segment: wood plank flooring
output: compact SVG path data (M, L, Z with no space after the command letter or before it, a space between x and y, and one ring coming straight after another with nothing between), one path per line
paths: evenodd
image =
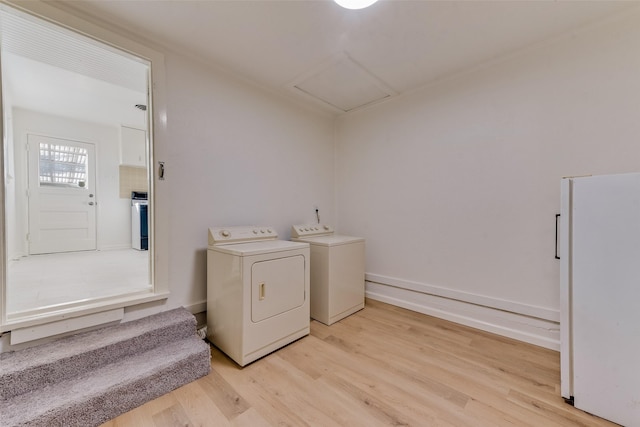
M221 352L212 346L212 373L106 423L101 427L225 426L250 427L275 426L474 426L616 426L567 405L560 396L559 353L368 299L365 309L329 327L312 320L311 334L241 369Z

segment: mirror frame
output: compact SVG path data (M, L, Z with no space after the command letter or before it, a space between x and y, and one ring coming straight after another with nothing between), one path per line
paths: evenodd
M150 282L152 286L152 292L141 296L117 297L101 302L89 302L85 305L24 319L7 319L6 302L6 281L7 265L6 254L5 167L4 112L0 101L0 130L2 137L2 149L0 153L0 201L2 205L0 212L0 226L2 230L0 241L0 334L14 329L46 324L114 309L129 307L145 303L167 299L169 294L168 271L168 197L166 185L158 185L158 175L155 164L166 155L167 125L164 55L158 51L117 33L108 30L94 22L87 16L76 16L77 12L61 5L54 6L43 2L0 0L0 9L11 12L25 13L75 32L145 60L149 62L148 151L148 173L150 199L149 204L150 252ZM0 86L0 100L2 95L2 90Z

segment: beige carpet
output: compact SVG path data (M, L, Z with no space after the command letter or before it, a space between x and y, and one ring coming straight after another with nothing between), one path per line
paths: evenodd
M210 372L210 350L208 344L197 337L195 318L186 309L176 309L132 322L72 336L44 345L14 352L0 354L0 426L96 426Z

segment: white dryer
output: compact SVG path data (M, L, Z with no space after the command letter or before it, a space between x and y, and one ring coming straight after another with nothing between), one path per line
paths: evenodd
M363 238L334 234L333 228L327 225L316 224L312 225L292 225L292 241L310 243L311 263L311 317L327 325L334 323L364 308L364 294L365 242Z
M209 340L241 366L245 365L310 333L310 274L309 270L310 246L305 243L278 240L276 231L270 227L226 227L228 228L209 228L209 242L207 254L207 334Z

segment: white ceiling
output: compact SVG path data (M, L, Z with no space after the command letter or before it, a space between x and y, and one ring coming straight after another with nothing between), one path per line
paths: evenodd
M316 103L333 112L342 112L346 108L336 108L310 97L295 87L320 87L319 91L338 88L348 91L363 75L350 76L333 70L320 74L338 58L348 58L376 84L365 96L372 97L381 88L387 98L404 93L470 68L638 6L637 2L591 1L459 1L383 0L364 10L345 10L330 0L250 1L235 0L219 1L90 0L63 2L67 8L79 10L116 25L145 38L213 65L279 93ZM306 82L304 78L320 76L316 81Z
M6 52L3 56L2 71L5 90L4 98L13 106L56 116L61 116L83 121L113 126L125 125L140 128L146 128L146 113L136 108L135 104L146 104L147 100L146 93L82 74L72 72L67 69ZM139 89L145 91L146 84Z
M43 113L113 126L125 125L141 128L146 127L146 113L136 108L135 104L147 104L148 63L86 38L80 38L74 33L21 13L11 13L1 10L0 15L0 36L2 51L3 98L6 106L18 107Z

